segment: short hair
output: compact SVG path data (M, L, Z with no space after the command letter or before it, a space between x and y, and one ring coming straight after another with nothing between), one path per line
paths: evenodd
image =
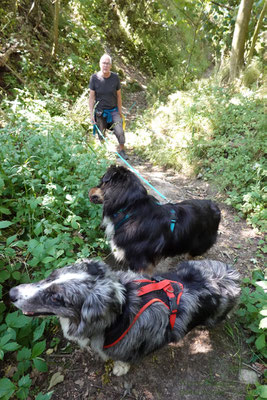
M108 57L110 61L110 64L112 64L112 59L110 55L106 53L102 55L100 59L100 65L101 63L103 59L103 58Z

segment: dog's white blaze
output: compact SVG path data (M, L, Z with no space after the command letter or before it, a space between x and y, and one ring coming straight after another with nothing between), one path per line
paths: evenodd
M20 297L24 299L27 299L33 297L39 292L40 288L32 285L33 284L29 284L27 285L23 285L18 287L18 292Z
M115 244L113 238L110 242L110 245L115 258L119 261L121 261L125 260L125 251L121 248L120 248Z
M63 274L53 281L42 285L28 284L22 285L18 287L19 297L23 299L28 299L35 296L39 291L44 290L50 287L51 285L64 283L69 281L76 280L82 281L88 278L88 274L86 272L82 271L79 273L69 273Z
M88 279L88 275L86 272L82 271L78 273L74 273L70 272L65 274L63 274L58 278L47 286L48 287L52 284L57 284L64 283L69 281L76 280L82 281L86 279Z

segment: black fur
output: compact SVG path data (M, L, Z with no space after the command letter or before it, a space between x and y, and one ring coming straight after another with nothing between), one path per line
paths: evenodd
M220 221L220 211L217 205L209 200L187 200L174 204L169 203L161 205L153 196L148 195L147 191L135 174L122 166L111 166L102 178L99 185L89 191L89 197L92 203L103 203L103 224L106 228L106 233L111 245L114 256L119 261L126 261L133 270L144 270L149 266L153 266L162 258L187 253L193 257L201 255L207 251L216 241L218 228ZM174 217L175 221L173 232L171 228L171 221Z

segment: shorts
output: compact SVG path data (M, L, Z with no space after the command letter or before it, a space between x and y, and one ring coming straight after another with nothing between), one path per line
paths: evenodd
M115 135L118 141L118 143L124 145L125 143L125 137L123 129L122 120L119 113L116 111L111 112L112 118L112 128ZM110 124L107 123L106 118L99 116L96 115L96 122L99 129L103 134L104 137L105 133L105 130L108 129ZM104 139L98 134L100 141Z

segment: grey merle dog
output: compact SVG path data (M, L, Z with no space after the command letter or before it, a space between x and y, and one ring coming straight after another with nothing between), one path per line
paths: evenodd
M118 376L127 373L131 363L137 362L145 356L171 342L177 342L197 325L205 325L211 327L222 321L237 303L240 290L239 283L239 274L231 267L221 262L205 260L183 262L174 269L151 278L131 271L113 271L105 263L94 260L85 259L72 265L53 271L49 277L36 283L22 284L10 289L10 300L27 316L36 316L55 315L59 317L65 338L76 342L83 347L90 346L91 350L99 354L104 361L108 359L114 360L113 373Z
M152 271L157 262L162 258L188 253L192 257L201 255L209 249L216 241L221 214L217 205L213 201L195 199L174 203L161 204L152 196L148 194L146 189L136 175L125 167L112 165L101 179L98 186L90 189L89 194L90 201L97 204L103 204L103 224L114 256L119 261L126 261L130 269L137 271Z

